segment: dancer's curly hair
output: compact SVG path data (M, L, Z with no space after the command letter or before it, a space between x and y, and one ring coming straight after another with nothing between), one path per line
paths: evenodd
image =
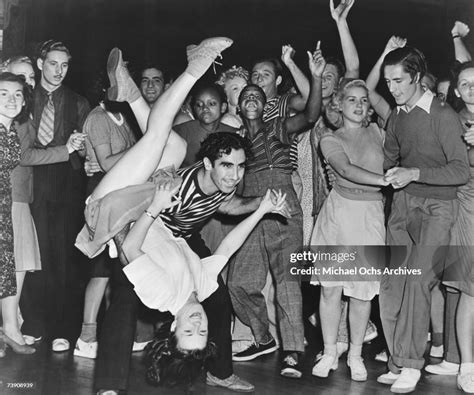
M206 360L215 356L217 350L214 343L209 342L203 350L183 350L178 347L176 338L170 330L171 320L161 326L158 330L153 341L148 344L146 348L146 361L147 365L146 376L146 381L154 386L163 385L168 387L181 386L187 387L191 386L198 376L202 373Z
M200 150L197 158L202 159L206 157L210 160L212 164L223 155L229 155L233 149L238 150L243 149L248 160L252 157L251 148L251 143L249 139L242 137L236 133L230 132L221 132L217 133L213 133L206 138L201 144Z
M215 83L221 86L225 85L226 81L229 80L239 77L247 81L249 80L249 72L244 68L240 66L233 65L232 67L225 71L221 73L221 74Z
M368 89L364 81L359 79L343 79L339 85L337 92L332 96L331 100L326 107L325 112L325 117L328 124L334 129L340 129L343 125L343 119L341 107L341 104L348 90L353 87L360 87L366 90L368 94ZM373 113L373 111L369 110L367 115L363 122L363 127L367 127L369 125L371 116Z

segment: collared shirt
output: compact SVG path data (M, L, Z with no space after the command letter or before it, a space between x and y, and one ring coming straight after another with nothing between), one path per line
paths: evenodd
M407 113L408 113L416 107L418 107L422 109L428 114L430 114L430 110L434 95L431 91L428 90L422 95L413 107L409 109L405 103L405 105L397 106L397 114L402 110Z

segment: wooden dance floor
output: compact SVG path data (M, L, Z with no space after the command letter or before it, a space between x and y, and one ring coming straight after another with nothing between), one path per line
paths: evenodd
M28 356L14 354L11 350L7 350L7 354L0 362L0 394L45 395L93 395L94 360L73 356L72 351L63 353L53 353L43 344L39 344L35 354ZM345 363L346 355L341 356L338 370L331 373L327 380L311 376L312 361L316 352L316 347L307 347L303 362L303 378L299 380L287 379L279 376L279 363L278 352L249 362L234 363L235 373L253 383L256 388L255 394L275 395L280 394L360 395L377 394L391 394L389 387L376 382L376 377L385 371L385 364L374 360L374 346L366 345L363 352L370 379L362 384L350 380L349 371ZM144 380L143 352L133 354L128 395L161 394L165 395L184 394L184 390L150 387ZM423 373L415 394L446 395L444 394L463 394L456 388L456 376L439 376ZM196 383L189 393L216 395L236 394L224 389L206 386L203 379ZM439 362L439 359L431 359L432 362Z

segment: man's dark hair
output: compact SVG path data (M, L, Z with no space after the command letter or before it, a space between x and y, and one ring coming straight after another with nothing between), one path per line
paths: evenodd
M398 65L399 63L403 68L406 73L410 74L412 81L412 83L419 72L419 83L427 71L427 65L425 57L422 52L417 49L413 47L406 46L402 48L397 48L386 55L382 64L382 70L384 70L386 66Z
M275 77L281 76L283 79L283 68L280 61L278 59L274 58L261 58L263 59L259 59L253 63L251 69L251 74L256 64L263 63L269 63L271 64L273 68L275 73Z
M39 58L43 60L45 60L47 56L48 53L52 51L61 51L66 53L69 61L73 58L72 57L69 50L62 42L54 40L50 39L52 40L45 41L41 46L39 50Z
M344 77L345 75L346 69L344 65L338 58L329 56L329 57L326 58L326 65L330 64L336 67L338 74L338 78L340 79Z
M147 62L142 64L139 70L137 77L137 81L139 82L141 81L143 72L148 69L155 69L161 72L163 76L164 83L166 83L168 76L164 69L157 63L151 62Z
M210 135L201 143L201 147L198 156L199 159L208 158L212 164L223 155L229 155L233 149L236 150L243 149L247 159L251 157L251 142L246 138L242 137L236 133L230 132L217 132Z
M193 89L193 93L191 97L191 106L194 107L197 97L200 95L204 92L210 92L216 95L219 99L221 104L226 103L227 103L227 97L222 86L212 83L207 83L209 84L205 84L197 86L196 89Z
M146 377L147 382L155 386L162 385L169 387L180 386L188 387L192 385L196 378L200 375L203 370L205 361L209 358L216 356L216 347L214 343L209 342L204 349L186 351L178 348L176 338L170 330L171 320L162 325L155 335L155 339L146 346L146 362L147 364Z
M15 82L19 83L22 87L22 91L25 103L20 112L14 119L21 124L27 120L29 116L32 93L30 86L26 82L24 75L18 75L8 72L4 72L0 74L0 82L4 81L9 82Z
M247 84L242 90L239 95L238 101L239 105L243 97L244 92L245 92L250 89L257 89L264 99L264 104L265 104L267 100L266 95L262 88L259 86L255 84Z

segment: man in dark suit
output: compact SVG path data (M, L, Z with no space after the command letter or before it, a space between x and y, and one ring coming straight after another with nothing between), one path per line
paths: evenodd
M76 339L80 331L81 315L81 304L85 280L83 272L87 267L82 261L81 255L74 247L75 238L84 222L83 212L84 206L86 180L80 156L75 151L70 153L67 162L34 166L34 200L31 206L38 234L42 264L42 271L27 273L22 299L21 308L25 320L21 332L37 339L42 337L53 341L53 351L65 351L69 349L69 342ZM33 93L32 126L36 132L35 148L44 149L65 144L73 133L80 132L90 109L87 100L62 84L67 74L71 57L68 49L61 42L50 40L42 45L37 65L41 73L41 80Z

